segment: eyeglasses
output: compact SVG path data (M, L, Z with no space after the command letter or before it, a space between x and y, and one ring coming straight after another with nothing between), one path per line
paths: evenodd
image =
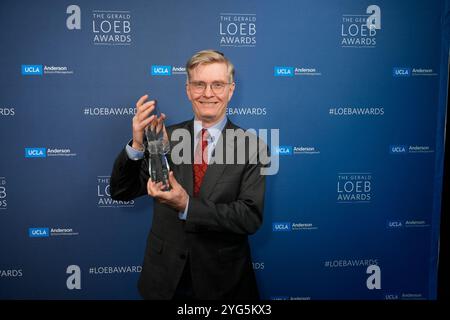
M189 84L193 92L197 93L198 94L202 93L206 90L207 86L209 86L214 94L218 95L223 93L226 86L231 84L232 83L216 82L215 82L208 84L202 81L190 81Z

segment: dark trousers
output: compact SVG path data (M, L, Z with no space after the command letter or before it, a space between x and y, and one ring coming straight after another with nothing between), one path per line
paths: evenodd
M185 266L180 280L174 295L173 300L195 300L195 297L192 284L192 277L191 277L189 257L188 256Z

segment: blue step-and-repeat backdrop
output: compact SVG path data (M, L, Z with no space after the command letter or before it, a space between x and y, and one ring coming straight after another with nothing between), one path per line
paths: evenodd
M113 201L109 193L109 181L114 159L131 137L131 123L136 100L145 93L157 99L170 124L192 118L192 108L185 94L185 62L195 51L212 48L223 52L236 66L236 90L227 112L230 119L244 128L280 129L279 173L268 177L263 228L250 237L254 267L263 299L436 299L447 86L450 28L450 2L445 0L372 0L188 1L86 1L5 1L0 3L0 135L0 299L139 299L136 285L144 253L145 240L152 221L152 198L142 197L129 202Z

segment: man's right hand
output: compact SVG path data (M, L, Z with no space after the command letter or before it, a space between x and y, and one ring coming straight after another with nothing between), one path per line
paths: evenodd
M156 119L156 115L149 116L155 108L156 102L155 100L145 101L148 99L148 95L144 95L137 101L136 106L136 113L133 119L132 123L133 137L132 146L134 149L144 151L143 141L144 131L146 127Z

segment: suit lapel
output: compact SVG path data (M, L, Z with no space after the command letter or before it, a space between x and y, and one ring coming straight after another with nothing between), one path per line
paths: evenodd
M193 121L188 121L185 125L180 127L189 131L191 139L190 143L191 145L191 159L190 163L183 163L179 165L173 165L172 168L173 171L177 180L190 196L194 195L193 194L193 171L192 167L193 159L193 146L194 142L193 137Z

